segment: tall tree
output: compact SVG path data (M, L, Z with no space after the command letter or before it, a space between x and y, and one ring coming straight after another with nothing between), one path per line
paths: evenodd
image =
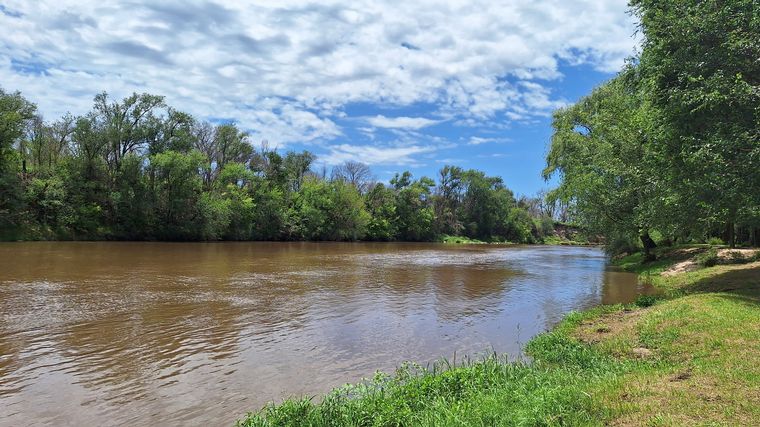
M439 183L436 189L434 201L434 207L436 222L436 229L438 233L458 235L464 230L464 226L460 220L459 215L459 210L463 195L462 195L465 185L463 178L464 171L460 167L445 165L439 172Z
M149 142L153 140L158 132L159 122L156 117L157 110L165 107L164 98L160 96L152 95L146 93L140 94L136 93L126 98L121 102L113 102L109 100L107 93L103 92L94 97L94 106L91 118L94 124L93 128L106 143L106 160L112 174L118 171L122 160L125 156L147 146Z
M604 234L611 239L629 240L634 236L638 236L647 252L655 246L649 234L654 222L653 212L666 212L658 203L668 197L656 171L654 157L649 150L652 140L650 115L637 86L630 86L625 74L604 84L574 105L555 112L553 121L554 133L543 176L548 179L557 173L561 185L549 195L572 205L579 220L593 231Z
M657 147L666 163L664 167L670 174L669 184L686 197L691 208L700 210L701 227L712 220L726 224L726 237L733 246L735 224L743 214L751 217L754 207L760 205L760 117L760 10L756 0L715 1L677 0L665 2L654 0L633 0L631 4L640 21L644 39L639 68L652 105L657 111L657 124L662 137Z
M23 195L21 189L21 181L18 174L23 158L13 146L20 142L27 126L34 117L36 106L22 97L20 93L7 93L0 87L0 234L5 234L5 230L14 230L21 224L23 205Z
M155 179L152 190L155 198L154 202L157 224L156 235L160 238L174 240L194 240L200 238L206 225L201 203L201 196L202 180L198 173L205 161L203 155L197 151L193 151L187 154L171 151L167 151L152 156L150 160L150 166L153 171Z
M352 161L347 161L341 165L337 166L332 170L331 179L344 181L355 187L362 194L366 193L370 185L374 179L371 170L368 165L360 162Z
M286 155L282 162L283 171L287 180L289 190L296 192L299 191L304 178L311 167L312 163L316 160L316 156L308 151L304 151L300 153L289 151Z
M398 220L398 238L402 240L415 241L422 241L431 239L436 233L433 229L434 213L431 204L432 189L435 184L429 177L423 177L418 180L413 180L410 172L406 171L400 175L396 174L390 183L396 190L396 212Z
M29 143L28 146L28 156L31 163L30 167L37 172L42 172L48 174L52 173L53 168L58 164L62 157L66 155L71 148L71 138L74 133L76 118L70 114L66 114L60 119L50 124L45 123L41 116L37 116L30 124L27 138Z
M516 205L513 194L505 187L501 178L486 176L484 172L475 170L468 170L462 175L464 188L462 204L462 217L464 226L470 236L485 240L489 240L493 237L506 235L508 212Z
M396 195L393 189L387 187L382 183L378 183L370 187L365 197L365 202L367 209L370 214L370 218L367 227L367 237L371 240L390 241L398 239L398 226L399 222L396 210Z

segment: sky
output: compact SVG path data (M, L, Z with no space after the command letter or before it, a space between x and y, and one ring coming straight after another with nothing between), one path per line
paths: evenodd
M215 1L0 0L0 84L6 92L18 90L36 105L48 121L70 112L76 115L90 111L94 95L105 90L116 100L141 91L164 96L170 106L216 123L233 122L249 132L255 147L263 141L277 150L309 150L317 155L317 169L352 160L369 164L378 181L387 181L400 170L433 177L447 163L500 176L515 193L529 195L549 186L540 176L551 135L551 112L572 103L615 74L639 44L635 20L627 12L626 0L509 0L429 1L329 0L314 2L285 0L271 1Z

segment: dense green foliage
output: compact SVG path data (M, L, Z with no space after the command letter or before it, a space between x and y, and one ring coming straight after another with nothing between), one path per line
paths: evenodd
M721 237L728 243L760 244L760 72L760 9L754 0L738 0L727 2L684 0L668 2L636 0L631 3L645 38L640 56L632 60L619 75L574 105L557 111L554 118L554 134L544 174L547 178L559 173L561 184L550 196L568 203L576 221L607 237L613 250L627 250L638 238L647 252L654 247L656 237L665 242L704 241L712 237Z
M478 171L444 166L439 185L426 176L415 180L409 172L398 174L387 185L374 181L368 166L352 161L335 168L329 178L311 171L316 157L309 152L281 154L264 146L255 150L246 134L232 124L210 125L167 106L162 97L138 93L116 103L103 94L96 95L92 111L83 117L66 116L51 124L36 115L35 106L17 93L0 93L0 239L267 240L389 240L431 241L449 233L487 241L535 242L551 232L551 221L526 205L527 199L517 200L501 180Z

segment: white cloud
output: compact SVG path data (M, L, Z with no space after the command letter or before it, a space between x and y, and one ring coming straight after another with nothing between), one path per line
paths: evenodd
M330 0L310 4L299 0L263 1L149 1L116 2L97 0L8 0L0 14L3 41L0 45L0 81L6 90L20 90L51 118L68 111L81 115L90 108L92 96L104 89L117 98L144 91L165 95L170 104L202 118L219 117L234 118L260 138L276 143L328 141L342 133L337 122L350 102L405 106L424 102L433 106L429 113L461 123L519 120L547 114L565 101L555 99L540 80L559 78L558 60L590 64L598 70L615 71L634 50L634 23L626 11L626 0L539 0L408 1ZM426 117L370 117L372 126L408 130L421 129L437 122ZM406 159L415 152L399 151L399 158ZM351 153L337 146L335 156Z
M439 148L435 146L428 146L416 145L396 147L390 146L354 145L346 144L330 145L328 153L320 156L320 160L328 165L334 165L341 164L347 161L358 161L370 165L382 165L384 164L412 166L421 164L420 155L435 152Z
M461 165L462 163L466 163L467 161L466 159L456 158L441 158L443 159L439 159L435 160L435 162L440 164L457 165Z
M468 141L466 145L480 145L488 143L495 143L508 142L510 139L506 138L482 137L476 136L471 136Z
M378 116L368 118L367 122L373 126L382 128L395 129L401 129L418 130L441 122L440 121L421 117L386 117L382 115L376 115Z

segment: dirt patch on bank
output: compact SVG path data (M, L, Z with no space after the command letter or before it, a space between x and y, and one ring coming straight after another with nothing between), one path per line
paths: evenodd
M745 261L750 259L758 253L758 249L742 248L736 248L732 249L722 249L718 250L718 257L720 260L728 262L734 260Z
M683 273L697 270L701 267L696 261L692 259L681 261L673 265L669 268L661 273L661 275L666 277L673 276Z
M707 252L708 248L689 248L679 250L668 256L681 260L672 265L671 267L661 273L661 275L666 277L673 276L683 273L697 270L702 268L697 259L700 254ZM717 264L723 265L743 263L747 262L758 254L758 249L736 248L732 249L726 248L717 249Z
M584 321L572 334L583 343L605 346L612 353L617 356L638 357L642 359L653 355L649 349L643 349L636 342L638 321L646 309L624 309L620 311L606 314L592 320Z

